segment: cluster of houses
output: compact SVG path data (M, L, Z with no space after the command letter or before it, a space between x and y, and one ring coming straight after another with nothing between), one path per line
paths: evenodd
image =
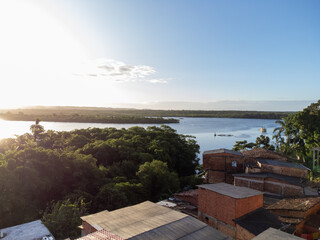
M136 240L153 239L189 240L194 239L231 240L292 239L320 239L320 195L307 186L308 175L310 170L301 164L294 163L289 157L264 149L257 149L241 152L224 149L203 152L203 165L205 173L205 183L192 190L175 194L173 198L156 203L147 201L139 204L111 211L107 210L90 215L81 217L82 221L81 229L82 237L77 240L117 240L132 239ZM24 226L27 233L29 227L25 224L5 229L0 229L0 240L22 239L31 240L54 240L54 238L40 221L36 221L32 224L38 224L39 233L31 237L17 238L17 227L22 235Z

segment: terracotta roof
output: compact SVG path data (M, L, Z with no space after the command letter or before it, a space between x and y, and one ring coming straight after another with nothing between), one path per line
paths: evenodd
M280 153L279 153L269 150L262 148L258 148L254 149L245 151L242 152L243 156L253 158L270 159L281 161L285 161L290 160L290 158Z
M226 153L236 155L243 156L241 152L231 150L222 148L220 149L211 150L205 151L204 150L203 155L210 154Z
M233 220L234 222L244 228L250 232L255 235L257 235L261 233L271 227L277 229L283 228L282 227L286 224L279 220L278 216L275 215L270 213L270 212L263 208L260 208L256 210L238 218Z
M87 235L83 237L76 239L77 240L126 240L117 235L105 230L100 230L93 233Z
M309 197L305 198L293 198L283 199L276 203L268 207L267 208L267 209L274 210L289 210L302 211L306 211L316 205L320 204L320 197Z

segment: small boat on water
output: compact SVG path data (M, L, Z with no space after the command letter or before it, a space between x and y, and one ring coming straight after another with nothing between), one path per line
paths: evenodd
M261 134L262 133L263 133L267 131L266 128L262 127L260 129Z

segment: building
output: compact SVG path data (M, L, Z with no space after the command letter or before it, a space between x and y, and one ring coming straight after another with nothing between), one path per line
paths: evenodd
M253 238L271 227L277 229L285 228L286 226L287 225L283 222L279 220L278 216L275 215L270 213L270 212L263 208L259 208L255 210L254 211L233 220L236 224L236 239L239 240L249 240Z
M302 238L292 235L273 228L270 228L268 229L252 239L253 240L302 240Z
M219 149L215 150L205 151L203 154L203 168L206 173L206 183L214 183L225 182L233 185L233 176L232 174L244 172L244 159L243 154L239 152L226 149Z
M0 229L0 239L3 240L55 240L55 239L48 229L46 227L41 221L42 220L37 220L35 221L34 221L11 227L3 229Z
M190 203L192 205L197 207L198 205L198 189L192 189L190 190L174 194L174 197L179 200Z
M198 215L199 219L222 232L232 238L236 238L236 223L232 220L238 218L259 208L263 207L263 196L262 192L249 188L243 187L239 187L224 183L219 183L215 184L207 184L199 185L198 199L199 203L198 208Z
M262 148L258 148L254 149L245 151L242 151L242 153L245 158L247 163L251 162L255 163L256 159L269 159L283 162L287 161L291 161L292 160L288 157L280 153L279 153L269 150Z
M302 237L306 234L312 234L310 235L316 234L320 234L319 227L320 229L320 197L309 197L305 198L295 198L283 199L276 203L267 207L270 212L278 216L281 221L291 224L295 226L295 231L296 235L298 235Z
M305 180L297 177L293 177L279 174L264 172L260 173L251 173L247 174L243 173L239 174L234 174L234 185L237 186L247 187L264 192L272 193L281 196L289 197L296 196L305 196Z
M110 212L106 211L87 216L81 217L82 221L83 233L88 235L82 237L81 240L93 240L101 238L99 239L112 239L116 240L129 239L135 240L144 239L151 239L155 240L160 239L183 239L187 240L196 239L202 240L206 239L219 240L231 240L229 238L220 232L195 218L169 208L161 206L151 202L147 201L136 205L116 210Z

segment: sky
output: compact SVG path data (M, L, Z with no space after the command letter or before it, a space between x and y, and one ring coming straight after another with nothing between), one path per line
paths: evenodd
M289 111L300 110L319 99L320 79L320 1L314 0L173 0L0 0L0 79L1 83L0 108L6 108L28 106L87 106L153 108L157 109L254 110L270 110Z

